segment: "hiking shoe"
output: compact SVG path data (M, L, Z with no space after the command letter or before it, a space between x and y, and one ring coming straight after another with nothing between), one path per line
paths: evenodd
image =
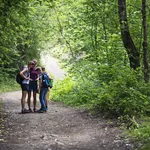
M30 113L34 112L33 111L30 107L28 111L30 112L28 113Z
M35 109L34 107L33 112L37 112L36 107Z
M26 109L23 109L21 112L23 114L28 113L30 112Z
M47 111L48 110L43 110L41 109L36 112L41 113L46 113Z

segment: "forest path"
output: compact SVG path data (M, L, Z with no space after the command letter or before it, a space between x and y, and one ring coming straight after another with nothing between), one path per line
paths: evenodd
M5 127L5 131L0 139L0 150L128 150L132 149L132 146L126 138L126 140L121 138L122 131L117 127L113 124L110 124L109 121L100 117L94 117L86 112L85 111L65 106L63 104L50 101L49 104L49 109L47 113L36 113L20 114L20 103L21 91L15 91L17 92L12 92L0 94L0 100L3 104L3 111L0 113L5 114L0 117L5 117L5 121L3 123ZM38 108L39 106L39 100L38 102ZM2 137L4 140L3 142Z
M47 53L46 52L42 54L41 55L41 62L46 69L47 72L52 74L54 77L55 82L56 80L60 80L64 78L66 73L65 72L64 70L60 68L59 63L59 61L55 58L51 56Z

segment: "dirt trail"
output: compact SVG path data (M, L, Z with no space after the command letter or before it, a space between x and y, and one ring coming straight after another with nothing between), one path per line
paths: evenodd
M4 141L0 141L0 150L131 150L134 146L127 140L122 140L121 135L122 131L117 127L108 123L108 120L93 117L84 111L82 110L77 110L73 108L65 106L61 104L50 101L49 104L49 109L47 113L42 114L40 113L20 114L20 91L16 91L18 92L13 92L2 94L0 96L1 101L4 103L3 108L7 115L5 123L4 121L5 128L8 132L3 135Z
M65 72L63 69L61 69L58 62L59 62L57 59L51 56L47 53L48 54L44 53L45 54L41 54L41 63L46 67L46 71L49 73L51 73L54 77L55 82L56 80L60 80L64 78L66 73Z

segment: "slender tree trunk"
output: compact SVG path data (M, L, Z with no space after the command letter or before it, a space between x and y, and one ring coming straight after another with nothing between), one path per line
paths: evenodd
M118 11L120 23L121 30L121 34L122 40L126 49L129 59L130 63L130 67L134 69L138 68L140 65L140 60L139 53L131 37L129 30L128 22L127 18L126 7L126 0L118 0Z
M149 81L148 65L148 54L147 56L148 49L147 51L148 47L147 36L147 31L146 16L146 0L142 0L142 19L143 33L143 59L144 73L144 79L146 83Z

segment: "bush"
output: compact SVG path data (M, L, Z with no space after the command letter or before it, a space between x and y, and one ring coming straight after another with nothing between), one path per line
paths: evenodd
M65 79L56 83L53 89L51 94L51 98L55 100L56 101L60 101L65 103L66 104L73 106L85 106L89 104L91 99L92 99L94 94L91 91L91 87L88 82L81 81L77 81L76 79L73 80L69 77Z
M16 90L20 89L20 88L19 84L16 83L15 78L8 78L7 76L5 77L1 77L0 84L0 93L5 92L13 91Z
M127 116L132 118L134 116L140 116L144 114L146 110L149 105L149 94L150 88L149 90L149 85L144 83L143 79L139 78L140 74L139 73L127 68L123 67L118 70L114 68L113 67L112 79L107 83L103 83L101 87L99 88L99 92L97 100L93 103L93 107L97 110L102 112L106 112L111 115L118 117L123 116Z
M106 72L101 72L101 76L100 76L99 80L91 76L91 78L87 77L87 76L82 79L76 78L68 78L63 81L56 86L53 94L53 98L57 101L61 101L67 104L74 106L83 106L89 109L91 109L97 112L107 113L107 115L117 117L127 118L131 118L134 116L140 116L144 114L147 109L149 105L149 96L150 86L144 82L142 78L141 77L140 72L132 70L126 67L120 67L120 69L117 68L119 67L114 66L110 68L107 65L105 69L103 68ZM108 69L108 73L107 75L107 71ZM103 78L103 83L102 81Z
M123 81L114 81L109 84L103 84L103 86L101 88L98 98L98 100L94 102L93 107L102 112L109 112L109 114L114 115L118 117L127 115L131 117L137 115L135 116L140 115L144 113L146 109L146 107L149 103L149 98L147 95L143 94L141 89L138 85L128 86L127 85L126 81L122 80Z

